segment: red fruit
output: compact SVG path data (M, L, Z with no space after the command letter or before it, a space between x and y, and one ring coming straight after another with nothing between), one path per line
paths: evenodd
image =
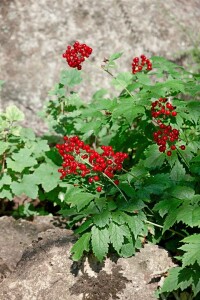
M95 176L92 178L96 181L99 181L100 180L99 176L95 175L97 176Z
M171 156L172 154L172 152L171 151L167 151L167 156Z
M119 180L114 180L115 185L119 185Z
M100 186L99 185L96 189L97 192L101 192L102 191L102 187Z
M88 180L89 183L92 183L93 182L93 178L91 176Z
M173 144L171 147L171 150L175 150L176 148L175 144L174 146Z
M181 150L185 150L186 146L185 148L185 145L181 145L180 148Z
M175 117L177 114L178 113L174 111L170 114Z

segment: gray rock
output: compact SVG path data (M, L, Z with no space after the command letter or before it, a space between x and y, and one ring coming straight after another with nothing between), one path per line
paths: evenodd
M108 87L110 79L100 68L103 58L108 56L114 52L124 51L124 55L120 61L120 70L130 70L132 57L143 53L150 55L162 55L171 59L198 45L199 41L198 33L200 14L199 0L170 0L166 1L152 0L140 0L136 1L126 0L93 1L81 0L54 1L44 0L37 1L13 0L0 0L0 29L1 51L0 55L1 79L5 80L5 86L1 95L2 108L12 101L25 111L29 125L39 130L43 125L36 116L36 112L40 109L54 83L58 81L60 70L65 68L66 64L61 56L67 45L76 40L86 43L94 49L92 57L93 64L85 63L84 70L87 74L85 82L79 90L87 102L97 87Z
M174 265L166 250L152 244L146 244L143 249L133 257L125 259L114 256L109 257L102 263L98 263L92 255L84 259L80 262L73 262L70 258L70 249L73 244L75 239L71 232L67 230L54 227L38 234L37 240L23 250L23 254L18 263L17 268L4 279L0 286L0 300L7 300L72 300L109 300L113 299L130 300L142 300L146 299L151 300L156 299L154 292L158 285L161 275L158 275L168 268ZM25 226L28 233L29 231L30 221ZM12 254L8 252L7 259Z
M21 219L17 220L11 217L5 217L0 217L0 281L15 269L17 264L20 260L22 256L24 250L32 241L38 237L38 233L54 227L52 223L52 217L40 217L38 220L36 216L35 222L30 222Z

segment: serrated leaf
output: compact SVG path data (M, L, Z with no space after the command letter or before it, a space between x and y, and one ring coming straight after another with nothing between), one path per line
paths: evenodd
M112 218L113 222L114 222L120 225L125 224L126 214L124 212L120 211L114 211L116 212L112 212Z
M189 204L185 204L187 205L182 205L182 206L178 208L177 212L177 216L176 218L177 222L181 222L180 221L190 226L191 227L196 227L194 226L200 227L200 207L196 207Z
M9 143L2 141L0 141L0 155L2 155L9 147Z
M112 118L113 120L117 119L117 118L122 116L127 119L127 120L131 125L133 121L139 114L144 114L145 112L144 108L145 107L137 105L136 107L131 101L129 101L124 100L120 103L119 103L113 111L112 114Z
M81 192L82 191L77 191L77 193L73 193L66 197L66 201L67 203L71 203L74 207L74 204L77 208L78 212L83 208L89 204L94 198L95 196L93 194Z
M175 198L183 200L189 200L194 196L195 192L192 188L185 186L176 186L172 188L168 191L169 195Z
M6 115L7 120L9 120L11 122L19 121L23 121L24 119L24 113L18 109L15 105L11 105L7 107L6 110L5 117Z
M74 234L79 234L83 232L88 229L91 225L92 223L93 225L93 221L90 217L90 219L86 220L79 228L74 231L76 233Z
M60 83L67 86L72 87L79 84L82 80L81 73L79 70L75 69L72 69L68 70L62 71L61 79Z
M119 58L123 55L123 52L119 52L112 54L109 58L109 62L113 61Z
M124 244L125 245L122 245L120 253L121 256L127 258L125 257L130 257L134 255L135 253L135 248L133 240L132 242Z
M109 224L110 218L110 212L107 210L102 211L100 214L95 215L93 218L94 224L98 227L102 228Z
M6 198L10 200L14 199L13 198L13 194L11 192L9 187L7 188L4 187L2 191L0 191L0 199L6 199Z
M162 217L170 211L171 213L171 211L175 211L179 205L180 206L182 203L183 202L179 199L177 199L171 198L173 199L168 198L168 199L160 201L154 206L153 210L158 211L161 216Z
M182 259L183 267L186 266L195 264L196 261L200 266L200 234L195 234L193 235L188 237L182 240L182 242L187 243L185 244L178 249L180 249L186 252L186 253L183 254Z
M180 267L176 267L169 270L169 274L166 279L165 279L162 287L161 288L160 292L164 293L166 292L170 292L178 290L178 288L182 288L180 289L183 290L190 286L192 282L189 279L189 283L188 281L180 283L179 280L179 275L180 273L183 269Z
M112 84L114 85L117 90L122 90L128 86L131 82L132 76L132 74L128 72L121 72L117 77L112 80Z
M126 220L125 220L130 230L133 234L135 239L136 240L138 236L139 235L143 232L144 224L140 218L139 216L131 216L126 214Z
M35 182L36 182L39 184L41 184L45 192L48 192L52 190L58 185L59 181L59 175L57 171L57 166L53 166L46 163L43 163L35 170L33 174Z
M7 162L7 167L13 170L14 171L21 173L25 168L34 166L37 162L36 159L31 156L32 152L30 149L28 149L22 148L24 149L20 149L19 152L15 153L12 154L12 158L13 159L9 158L5 161Z
M15 195L20 196L23 194L24 194L32 199L36 199L38 196L38 189L37 182L35 182L35 178L32 174L30 175L24 175L20 182L12 182L10 186L12 190L12 191Z
M10 185L12 181L11 177L7 174L5 172L2 177L0 179L0 189L5 185Z
M99 261L102 261L105 256L108 252L108 246L110 241L109 237L109 233L107 228L99 229L95 226L93 226L92 229L92 246L93 252L96 257Z
M120 226L115 223L111 223L109 227L110 242L111 242L115 250L120 254L120 249L121 249L124 242L124 237L126 236L130 238L130 232L127 226L123 225Z
M181 161L177 160L176 161L172 169L170 174L170 178L175 182L179 182L184 180L186 172L185 168L183 166L180 162Z
M165 154L160 152L159 151L157 145L151 145L148 149L145 154L146 158L146 160L144 162L144 166L151 169L156 169L154 168L160 167L162 166L165 160Z
M142 73L138 72L136 75L138 79L138 82L143 84L144 85L150 85L151 83L151 82L148 76L147 75L147 74Z
M88 252L90 247L89 244L91 236L91 232L90 232L83 234L73 246L71 249L72 257L73 260L76 261L80 260L80 259L82 256L84 251Z

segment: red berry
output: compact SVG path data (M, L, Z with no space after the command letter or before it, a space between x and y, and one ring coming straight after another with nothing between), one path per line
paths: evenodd
M171 151L167 151L167 156L171 156L172 154L172 152Z
M94 181L92 177L91 176L88 180L89 183L92 183Z
M95 176L92 178L96 181L99 181L100 180L99 176L95 175L97 176Z
M174 146L173 144L171 147L171 150L175 150L176 148L175 144Z
M181 150L185 150L186 146L185 148L185 145L181 145L180 148Z
M178 113L174 111L170 114L175 117L177 114Z
M119 185L119 180L114 180L115 185Z
M99 185L96 189L97 192L101 192L102 191L102 187L100 186Z

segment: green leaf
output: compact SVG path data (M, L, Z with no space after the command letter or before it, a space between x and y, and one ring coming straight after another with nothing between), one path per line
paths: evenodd
M126 214L126 220L125 218L126 223L128 226L130 230L133 234L135 239L136 240L138 236L139 235L143 232L144 226L144 224L140 217L141 216L131 216Z
M93 252L96 257L99 261L102 261L105 256L108 252L109 238L109 233L107 228L99 229L98 227L94 226L92 228L92 246Z
M15 195L20 196L23 194L24 194L32 199L36 199L38 196L38 189L37 182L35 182L35 177L32 175L24 175L20 182L12 182L10 188L11 186L12 191Z
M12 106L8 106L6 109L6 111L5 115L8 121L9 120L11 122L19 121L23 121L24 119L24 113L18 109L15 105L10 105Z
M186 171L182 164L181 164L179 160L176 160L176 161L172 169L170 174L170 178L175 182L179 182L184 180L185 178Z
M112 80L112 84L114 85L117 90L122 90L128 86L131 82L132 76L132 74L128 72L122 72L118 74L117 77Z
M129 238L130 238L130 232L127 226L126 225L122 225L120 226L115 223L111 223L109 227L110 242L111 242L115 250L120 254L120 249L121 249L124 242L124 238L125 236Z
M180 249L186 252L186 253L183 254L182 258L183 268L184 266L193 265L196 261L200 266L200 234L195 234L183 239L182 242L187 243L179 248Z
M130 100L125 100L125 99L120 103L119 103L113 111L112 114L112 119L114 120L122 116L126 118L129 123L132 124L133 120L140 114L144 114L145 112L144 107L142 106L137 105L137 106L133 104Z
M58 185L59 181L59 175L57 171L57 165L53 166L49 164L45 163L43 163L37 168L33 174L34 179L37 184L41 184L45 192L48 192L54 189Z
M162 166L165 160L165 154L160 152L159 151L157 145L151 145L148 149L145 154L146 158L146 160L144 162L144 166L150 169L154 169Z
M7 174L5 172L2 177L0 179L0 189L5 185L10 185L12 181L11 177Z
M107 210L102 211L100 214L95 215L93 218L94 224L98 227L102 228L109 224L110 218L110 212Z
M0 155L2 155L9 147L9 143L2 141L0 141Z
M7 167L13 170L13 171L21 173L25 168L34 166L37 162L36 159L31 156L32 152L30 149L22 148L24 149L20 149L19 152L15 153L12 154L12 160L11 158L7 158Z
M132 242L124 244L124 246L123 244L121 248L120 255L123 257L130 257L134 255L135 253L135 246L133 240Z
M163 286L162 286L160 291L163 293L168 292L170 292L178 290L178 288L182 288L180 289L183 290L190 286L192 282L190 280L185 282L179 283L179 275L182 270L182 268L180 267L176 267L169 270L169 274L165 280L164 281Z
M71 87L72 87L79 84L82 80L81 76L81 72L79 70L75 69L72 69L68 70L62 71L61 80L61 84Z
M177 222L181 222L180 221L190 226L190 227L194 227L196 226L200 227L200 207L196 207L189 204L185 204L187 205L181 205L183 206L179 207L176 213L177 213L177 217L176 218Z
M69 196L66 200L67 203L71 203L74 207L74 205L77 206L78 213L80 211L86 206L93 200L95 196L93 194L81 192L82 191L77 191L77 193L69 195Z
M72 257L73 260L76 261L80 260L80 259L82 256L84 251L88 252L90 247L89 243L90 241L91 236L91 232L86 232L88 233L83 234L73 246L71 249Z
M86 220L79 228L74 231L76 233L74 234L79 234L87 230L91 225L92 223L93 225L93 221L90 217L90 219Z
M114 211L116 212L112 212L112 218L113 222L114 222L120 225L124 224L126 219L126 214L124 212L120 211Z
M109 62L113 61L119 58L123 55L123 52L119 52L112 54L109 58Z
M176 186L172 188L168 191L169 195L175 198L185 200L189 200L194 196L195 192L192 188L185 186Z
M6 198L10 200L12 200L14 196L11 192L9 187L5 188L5 186L1 192L0 190L0 199L6 199Z

